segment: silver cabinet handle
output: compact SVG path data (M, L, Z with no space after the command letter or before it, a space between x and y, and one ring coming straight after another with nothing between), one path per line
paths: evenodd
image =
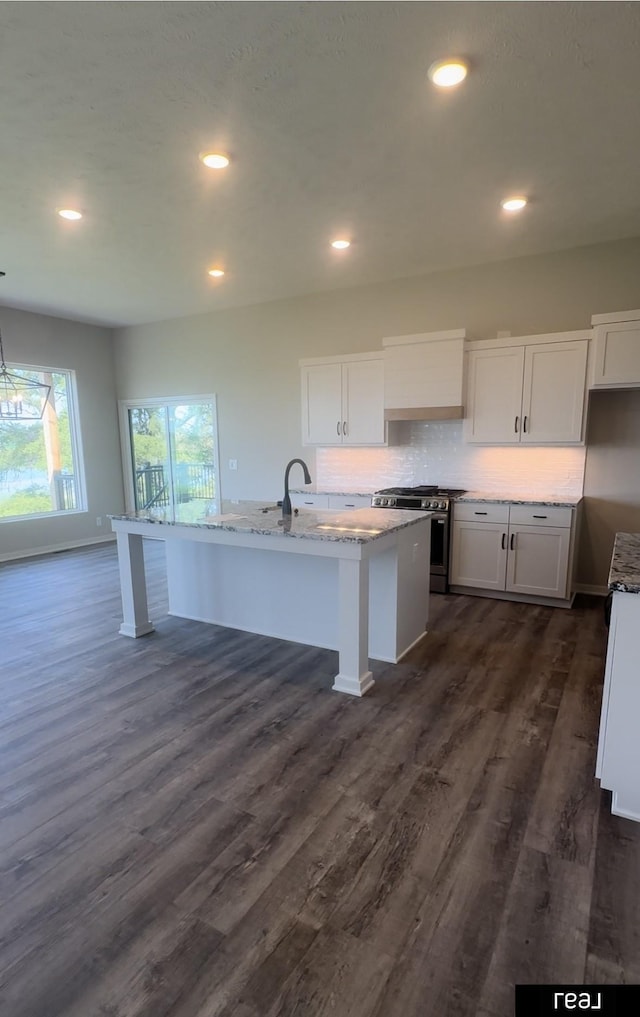
M502 533L501 544L501 548L504 550L506 546L506 533Z
M348 433L347 426L347 422L343 420L342 431L343 436L346 436Z
M516 416L515 419L514 433L518 434L518 428L519 416Z
M511 535L510 542L510 550L514 550L515 534L516 533L512 533Z
M337 433L339 436L341 432L340 429L340 421L338 421L337 424Z

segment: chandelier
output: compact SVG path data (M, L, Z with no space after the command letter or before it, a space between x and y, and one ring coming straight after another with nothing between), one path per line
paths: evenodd
M24 421L41 419L51 390L51 386L11 372L6 367L2 343L2 337L0 331L0 420Z

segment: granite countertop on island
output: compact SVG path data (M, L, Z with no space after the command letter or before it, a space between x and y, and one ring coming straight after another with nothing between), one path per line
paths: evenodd
M636 594L640 594L640 533L626 533L616 532L608 582L609 590Z
M196 521L181 520L173 511L158 509L113 515L109 519L164 525L260 534L272 536L365 544L391 533L416 524L433 514L428 512L363 508L345 511L317 511L301 509L289 519L283 521L280 507L264 502L223 500L221 514L207 515Z
M577 496L548 494L543 496L539 495L510 494L504 491L499 494L478 491L466 491L464 495L456 497L455 501L460 503L471 502L479 502L499 504L524 505L539 505L551 507L562 507L575 508L582 500L582 495Z

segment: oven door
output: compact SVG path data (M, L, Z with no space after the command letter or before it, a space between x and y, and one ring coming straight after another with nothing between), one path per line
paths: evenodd
M447 512L437 512L432 515L431 530L431 560L430 571L431 577L430 588L436 592L447 592L447 584L449 549L449 517Z

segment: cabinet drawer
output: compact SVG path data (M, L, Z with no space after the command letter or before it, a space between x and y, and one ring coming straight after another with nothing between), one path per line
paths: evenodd
M567 507L553 507L541 505L510 505L510 525L534 525L556 527L570 527L572 522L572 509Z
M455 503L454 508L454 519L457 521L467 521L501 523L508 524L509 520L509 504L485 503L470 503Z
M300 508L329 509L329 495L309 495L301 493L293 493L290 495L292 507Z
M357 509L371 507L371 496L355 495L347 496L329 495L328 500L328 507L334 510Z

